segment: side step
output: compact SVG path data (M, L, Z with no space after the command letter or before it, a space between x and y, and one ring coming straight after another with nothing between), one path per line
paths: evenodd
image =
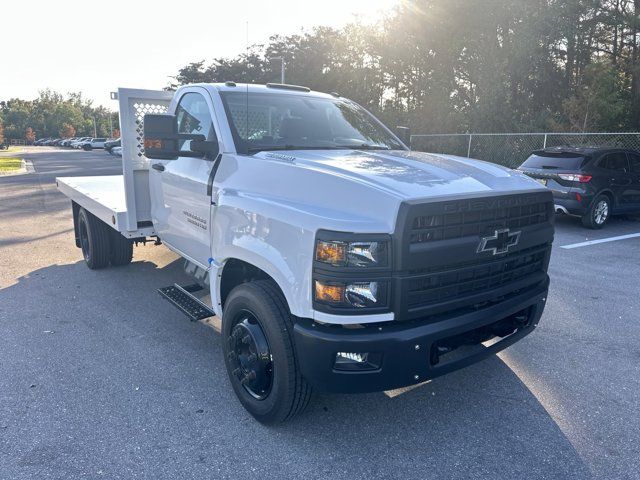
M190 293L202 289L197 285L191 285L184 287L174 283L174 285L158 289L159 294L175 306L194 322L209 317L215 316L215 312L208 306Z

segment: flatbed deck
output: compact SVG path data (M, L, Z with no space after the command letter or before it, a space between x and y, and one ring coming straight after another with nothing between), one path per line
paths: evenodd
M135 238L157 235L150 223L141 225L135 230L131 231L127 229L127 211L125 193L124 179L122 175L106 176L60 177L56 179L58 189L66 196L113 228L128 238Z

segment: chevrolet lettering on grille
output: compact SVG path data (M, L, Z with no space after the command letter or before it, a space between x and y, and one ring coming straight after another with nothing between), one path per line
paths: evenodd
M518 244L521 233L521 231L511 232L508 228L506 229L495 230L494 235L485 237L482 238L478 247L477 253L490 252L495 255L507 253L510 248Z

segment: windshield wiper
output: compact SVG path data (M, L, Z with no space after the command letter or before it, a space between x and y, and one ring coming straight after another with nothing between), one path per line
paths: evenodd
M302 146L290 145L268 146L263 146L249 147L246 151L250 154L254 154L263 151L273 151L296 150L347 150L345 149L354 150L391 150L391 148L385 145L357 144L355 145L318 146Z
M380 145L370 144L362 143L364 144L348 145L342 145L331 148L345 149L362 150L391 150L390 146L384 145Z
M263 151L270 151L293 150L318 150L333 149L337 147L325 146L303 146L287 145L282 146L267 146L249 147L246 151L250 154L257 153Z

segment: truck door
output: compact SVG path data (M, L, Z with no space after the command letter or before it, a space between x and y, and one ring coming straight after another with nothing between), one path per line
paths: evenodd
M211 195L208 191L208 182L216 157L207 158L180 157L174 160L151 160L150 183L152 216L159 237L168 247L206 268L211 252L211 226L210 221ZM208 140L216 140L217 137L213 122L213 107L208 93L203 89L195 87L185 92L178 101L176 115L179 133L203 134ZM190 140L180 142L179 147L180 151L189 151Z

